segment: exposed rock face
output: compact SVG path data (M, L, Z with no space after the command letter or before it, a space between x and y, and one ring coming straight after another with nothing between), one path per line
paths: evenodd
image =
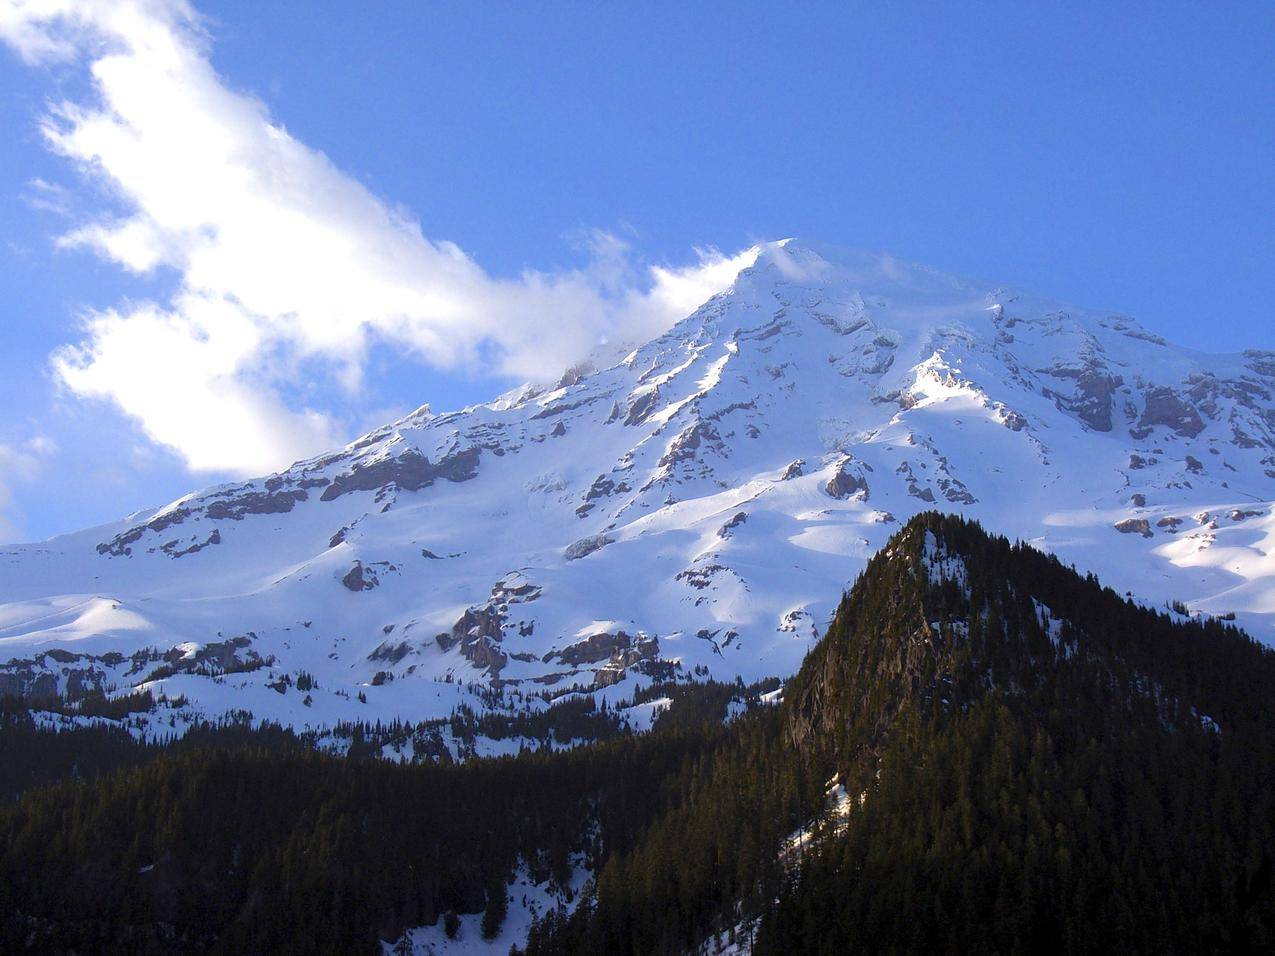
M112 539L97 546L97 554L119 557L132 555L132 545L137 544L148 530L161 533L172 527L196 518L239 521L250 515L284 514L292 511L298 502L306 501L309 497L307 489L328 484L327 478L286 479L276 475L263 483L264 490L258 490L248 483L207 494L201 503L193 503L170 508L146 522L115 535ZM206 539L199 547L185 550L181 554L193 553L208 545L221 542L218 533L216 541ZM165 545L162 550L174 557L181 556Z
M594 481L586 493L584 503L576 509L576 515L583 517L593 510L598 500L617 494L623 494L631 491L630 486L624 480L617 481L605 475L599 475Z
M668 451L659 459L658 466L669 467L680 461L694 458L702 445L721 449L721 437L717 430L711 423L702 420L696 422L678 435L670 445Z
M504 636L505 614L494 601L485 605L468 608L452 627L450 631L438 634L435 639L439 646L446 651L459 645L460 653L476 667L486 671L493 680L507 664L509 658L501 646Z
M77 702L90 693L111 694L122 685L160 679L181 673L196 673L206 676L229 672L245 672L273 664L274 656L264 658L250 647L253 638L246 634L231 639L203 644L184 644L161 651L153 648L138 651L128 657L115 651L100 655L73 653L59 649L48 650L29 659L16 659L0 664L0 697L12 696L34 701Z
M866 479L863 475L862 466L857 465L852 458L847 458L839 465L837 470L825 485L825 490L831 497L839 499L847 499L854 497L866 501L870 496L870 490Z
M1122 378L1111 374L1091 356L1087 355L1084 363L1075 367L1060 366L1048 370L1048 374L1061 378L1074 378L1076 382L1074 393L1071 397L1055 396L1059 406L1069 411L1094 430L1108 433L1112 428L1112 397L1123 382Z
M308 494L303 488L288 491L266 492L255 492L243 495L224 501L213 501L207 506L206 513L207 517L214 520L242 520L246 515L267 514L283 514L291 511L297 502L307 500Z
M132 552L131 546L139 541L147 530L161 532L172 526L180 523L190 516L191 512L190 508L178 507L168 510L142 525L136 526L116 535L108 542L98 544L96 550L99 555L130 556Z
M748 517L746 512L741 511L736 514L718 530L718 536L724 539L731 537L733 531L746 522Z
M379 581L377 575L372 569L364 565L360 561L356 561L341 579L341 583L348 589L355 592L372 589L379 585Z
M573 543L564 550L564 557L568 560L577 560L595 552L608 545L613 543L614 539L604 534L598 534L585 537Z
M728 570L724 565L710 562L706 563L700 562L695 566L683 570L676 575L676 580L683 581L693 588L700 590L710 587L718 574Z
M58 662L47 655L41 655L33 660L20 660L8 662L0 672L0 697L11 697L32 700L52 699L59 696ZM82 669L91 675L94 671L90 667Z
M368 655L368 661L382 661L393 665L402 660L411 650L411 644L406 641L395 642L384 641Z
M640 635L636 638L621 630L614 633L602 632L589 636L547 656L548 660L556 659L566 664L577 666L609 661L620 667L631 666L639 661L653 659L658 656L659 644L657 638Z
M1138 518L1128 518L1115 523L1114 528L1121 533L1130 534L1139 534L1144 537L1149 538L1153 536L1153 532L1148 519Z
M576 364L564 371L554 387L556 389L566 388L577 384L588 375L598 370L592 361L585 361Z
M468 448L445 456L435 463L415 450L409 450L397 456L356 463L349 472L337 476L322 494L320 500L329 501L351 492L379 490L392 483L401 490L414 491L431 486L438 478L460 483L476 476L480 449Z
M781 480L786 481L803 476L805 463L804 459L796 459L787 466L781 476Z
M659 397L657 389L652 388L638 395L630 401L624 421L625 426L641 425L657 406Z
M595 634L568 646L555 654L551 653L551 657L573 666L596 663L606 660L619 650L628 648L631 639L624 631L613 634L606 632Z
M220 530L214 528L212 532L203 540L194 542L182 547L178 541L170 541L160 547L162 551L175 559L199 552L210 546L221 544Z
M467 640L461 643L461 652L474 666L486 671L493 677L497 677L508 661L508 657L500 647L496 639L485 635L473 640Z
M529 580L519 572L511 572L493 586L491 591L492 601L501 604L513 604L528 603L536 600L542 595L542 588Z
M1193 438L1201 432L1205 426L1197 410L1170 388L1156 388L1147 393L1144 411L1138 424L1140 428L1147 429L1153 426L1163 426L1184 437Z
M589 406L598 400L598 396L593 396L574 401L560 402L548 405L531 416L531 420L541 420L558 416L573 410Z
M482 637L488 637L498 642L503 640L503 632L504 616L495 605L491 604L467 609L452 627L450 632L437 635L436 640L443 649L447 650L459 643L467 641L474 641Z
M999 417L1001 422L1004 426L1012 431L1022 431L1028 427L1028 421L1021 413L1001 406L999 410Z

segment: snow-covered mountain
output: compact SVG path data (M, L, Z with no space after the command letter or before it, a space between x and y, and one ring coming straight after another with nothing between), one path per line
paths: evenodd
M1182 600L1192 612L1231 615L1261 640L1275 641L1275 352L1209 355L1172 346L1125 316L1072 308L879 256L794 240L762 246L731 288L612 367L571 369L554 387L525 387L490 403L442 415L423 408L334 452L266 478L209 489L114 524L0 552L0 684L0 692L34 696L147 686L169 700L151 719L158 725L245 710L295 726L444 716L461 702L522 708L580 689L619 701L655 679L690 676L751 680L794 673L849 583L904 519L923 509L960 511L998 532L1024 539L1154 604Z

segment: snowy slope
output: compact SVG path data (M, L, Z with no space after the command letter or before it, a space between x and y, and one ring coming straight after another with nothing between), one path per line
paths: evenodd
M341 449L267 478L208 489L151 512L39 544L0 548L0 662L0 692L42 693L144 686L185 701L184 716L244 710L296 726L445 715L461 701L520 707L577 689L609 688L614 700L662 675L759 678L793 673L863 563L911 513L930 508L964 512L996 532L1021 537L1155 604L1178 598L1202 613L1231 613L1260 640L1275 641L1275 353L1203 354L1171 346L1126 317L1072 308L893 260L794 240L762 246L732 288L610 368L572 370L553 388L523 388L492 403L442 415L424 408ZM294 686L302 671L318 683L306 692Z

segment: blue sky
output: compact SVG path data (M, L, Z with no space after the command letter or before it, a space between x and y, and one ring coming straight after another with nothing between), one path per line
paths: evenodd
M575 355L600 338L637 337L659 328L729 271L729 258L756 240L798 235L891 253L959 274L990 277L1066 301L1129 313L1175 342L1202 349L1275 348L1275 229L1275 7L1267 4L791 4L197 3L195 10L168 0L49 0L43 7L0 1L0 479L0 541L43 537L165 501L197 486L275 468L428 401L438 410L481 400Z

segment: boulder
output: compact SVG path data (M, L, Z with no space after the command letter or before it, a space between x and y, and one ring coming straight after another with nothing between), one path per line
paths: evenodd
M1154 534L1148 520L1143 518L1128 518L1115 523L1114 528L1121 533L1130 534L1139 534L1146 538L1151 538Z
M568 546L563 552L565 560L577 560L595 552L608 545L614 543L614 539L604 534L598 534L585 537Z

